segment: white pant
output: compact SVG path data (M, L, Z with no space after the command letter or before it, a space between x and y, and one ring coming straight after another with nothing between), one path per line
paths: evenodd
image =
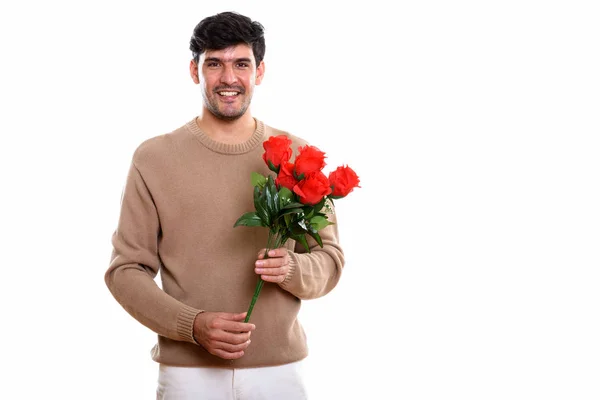
M184 367L169 366L161 364L159 370L157 393L157 400L306 400L307 396L302 377L300 361L278 366L238 369L224 368Z

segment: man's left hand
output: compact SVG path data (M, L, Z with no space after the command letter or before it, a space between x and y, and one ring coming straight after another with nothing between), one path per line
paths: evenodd
M289 264L290 260L287 249L282 247L283 248L273 249L269 251L267 259L264 259L264 254L266 249L262 249L258 254L258 259L255 264L255 272L260 275L263 280L267 282L282 283L288 275L290 268Z

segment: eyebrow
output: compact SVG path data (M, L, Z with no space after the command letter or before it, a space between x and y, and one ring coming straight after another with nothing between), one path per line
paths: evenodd
M223 62L223 60L217 57L208 57L204 59L205 64L207 62ZM251 59L246 57L242 57L244 58L238 58L233 60L233 62L246 62L251 63Z

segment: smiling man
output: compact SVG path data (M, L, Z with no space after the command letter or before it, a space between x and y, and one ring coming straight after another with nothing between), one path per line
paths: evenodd
M306 338L298 317L301 300L322 297L338 284L344 263L336 223L320 231L323 247L310 240L310 254L291 240L283 248L275 249L268 260L258 260L269 232L252 228L232 228L238 217L254 206L250 172L270 173L262 158L262 143L271 136L285 135L291 139L293 149L308 144L303 139L271 127L251 115L250 106L255 87L261 83L265 72L265 42L263 25L233 11L204 18L195 28L190 43L193 58L189 65L192 81L200 87L203 101L201 113L176 130L144 141L134 152L122 199L120 218L112 239L114 251L104 280L116 300L138 321L156 333L158 339L151 356L159 365L157 399L239 399L306 399L306 391L300 369L302 361L308 354ZM259 275L266 282L250 324L243 321ZM162 288L154 281L160 273Z
M194 83L202 85L204 103L210 115L222 120L233 121L245 115L250 105L255 85L260 84L264 73L264 61L258 62L254 57L252 48L246 44L239 44L220 50L208 50L190 62L190 70ZM249 112L246 117L251 119ZM200 76L199 69L203 72Z

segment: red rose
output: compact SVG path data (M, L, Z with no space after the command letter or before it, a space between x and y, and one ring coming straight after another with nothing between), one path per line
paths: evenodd
M280 165L280 169L277 178L275 179L275 183L279 189L282 186L292 190L293 188L299 181L294 177L293 172L294 164L289 162L284 162Z
M325 153L319 150L317 147L306 145L306 146L298 148L299 153L295 160L295 174L300 177L304 174L309 174L313 172L321 171L324 167L326 165L324 160L325 158Z
M334 171L329 174L329 179L331 186L333 190L331 195L339 198L344 197L350 193L356 187L360 187L359 185L360 181L358 176L356 174L350 167L346 166L340 166Z
M330 186L328 178L320 171L310 173L293 188L293 192L297 194L300 198L301 203L309 205L314 205L320 202L324 196L326 196L330 194L332 190Z
M277 136L271 136L268 140L263 142L263 148L266 150L263 154L263 159L270 169L274 170L272 167L278 168L282 162L288 162L292 155L291 143L293 142L286 136L282 134Z

